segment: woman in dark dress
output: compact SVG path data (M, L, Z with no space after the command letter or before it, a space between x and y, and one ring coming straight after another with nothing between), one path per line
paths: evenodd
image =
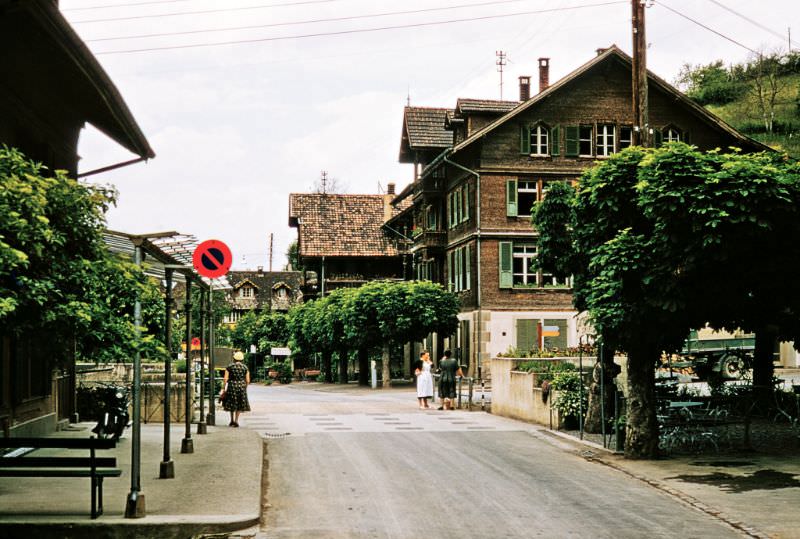
M224 376L223 389L220 397L223 403L224 410L229 411L231 415L231 420L228 426L239 427L238 420L241 411L250 411L250 407L247 394L247 386L250 382L250 377L248 368L242 361L245 355L240 351L236 351L233 356L234 361L227 366Z
M439 363L441 372L439 384L439 390L440 396L443 400L443 407L445 410L454 409L456 394L456 377L459 376L463 377L463 372L455 359L451 358L451 352L447 349Z

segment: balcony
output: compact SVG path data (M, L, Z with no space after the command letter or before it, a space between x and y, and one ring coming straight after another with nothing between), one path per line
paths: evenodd
M443 230L424 230L413 235L414 243L412 250L424 249L444 249L447 243L447 231Z

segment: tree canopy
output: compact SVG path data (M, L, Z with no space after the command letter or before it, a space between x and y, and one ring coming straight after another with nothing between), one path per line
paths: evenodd
M627 148L584 173L576 192L561 188L547 191L555 200L539 204L532 220L540 233L541 267L573 272L576 307L587 311L601 337L628 352L629 397L626 453L632 456L655 456L658 436L653 403L653 368L661 351L676 351L690 330L708 323L713 327L755 329L770 324L785 337L796 338L800 289L788 274L800 258L798 207L800 200L800 175L796 164L775 153L754 154L703 152L684 144L672 143L657 149Z

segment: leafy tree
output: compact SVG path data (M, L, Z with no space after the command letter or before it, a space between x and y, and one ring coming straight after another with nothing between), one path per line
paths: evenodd
M286 254L287 260L287 264L284 269L287 271L302 271L303 269L299 261L299 254L298 243L296 239L290 243L287 249Z
M734 101L742 96L747 90L746 84L729 70L725 68L722 59L705 65L694 66L688 63L683 65L677 79L678 84L686 90L686 94L701 105L724 105Z

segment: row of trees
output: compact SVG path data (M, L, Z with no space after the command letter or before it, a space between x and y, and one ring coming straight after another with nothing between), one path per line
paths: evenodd
M754 386L772 390L774 339L800 341L800 285L793 274L800 260L800 166L776 153L746 154L715 151L704 153L682 143L672 143L658 149L629 148L586 171L576 189L566 184L553 185L531 219L540 233L538 265L559 277L574 276L575 307L588 313L608 353L603 359L606 373L610 373L613 350L624 350L628 356L628 394L626 456L637 458L657 456L658 436L654 397L654 368L662 352L677 351L690 330L708 324L713 328L740 328L757 333Z

